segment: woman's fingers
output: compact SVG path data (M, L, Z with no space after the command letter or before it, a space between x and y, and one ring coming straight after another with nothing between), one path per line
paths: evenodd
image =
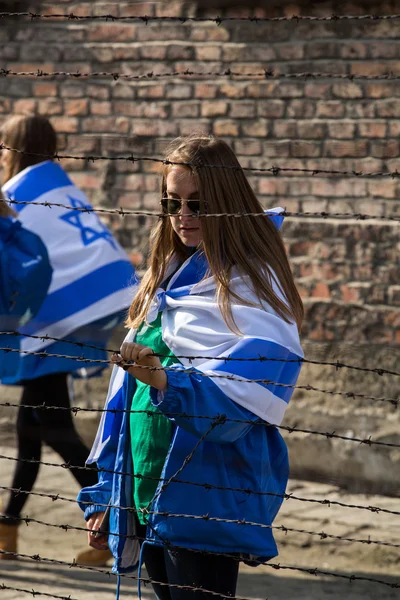
M150 347L144 346L140 344L130 343L124 342L121 347L120 354L122 360L125 361L139 362L148 356L152 356L154 353Z

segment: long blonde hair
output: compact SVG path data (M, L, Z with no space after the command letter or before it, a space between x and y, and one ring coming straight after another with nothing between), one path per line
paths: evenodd
M55 155L57 148L57 141L56 132L47 118L37 115L24 115L20 116L14 116L5 122L0 131L0 138L4 145L24 152L48 155ZM9 152L3 174L2 179L4 184L21 171L28 167L42 162L48 160L43 156L33 156L16 152Z
M223 317L228 327L238 333L232 314L232 299L247 305L251 304L232 291L229 286L233 267L250 278L251 286L260 302L267 302L284 321L295 321L300 330L304 314L303 305L295 284L280 234L269 218L265 217L200 217L202 248L209 265L210 273L216 280L217 300ZM234 153L224 141L211 136L193 136L174 140L167 150L166 160L175 163L189 163L188 167L192 172L198 187L201 213L259 213L263 211ZM148 269L130 308L126 325L136 328L144 321L152 299L165 277L167 265L174 254L182 259L186 258L185 247L173 229L169 217L162 217L151 233L150 242L151 251ZM166 181L171 165L166 164L163 168L161 190L163 197L167 190ZM273 272L286 302L277 296L272 286Z

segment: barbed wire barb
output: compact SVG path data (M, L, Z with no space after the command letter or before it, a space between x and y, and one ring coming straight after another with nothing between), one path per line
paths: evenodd
M314 22L324 22L337 23L341 21L370 21L374 22L400 19L400 14L386 14L376 15L372 14L354 15L343 15L335 14L324 16L300 15L295 14L291 15L274 17L260 17L252 16L234 17L223 15L217 15L216 17L206 16L165 16L131 15L121 16L108 13L100 15L80 15L72 12L68 13L55 13L17 12L6 11L8 12L0 12L0 19L13 18L29 18L32 22L49 19L51 20L84 21L129 21L141 23L147 26L152 23L156 24L163 23L191 24L200 23L213 23L218 27L225 23L243 23L247 22L256 25L260 25L264 23L270 23L289 22L297 24L303 21Z

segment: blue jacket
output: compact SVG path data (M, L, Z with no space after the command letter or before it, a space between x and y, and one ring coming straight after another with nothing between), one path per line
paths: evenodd
M280 507L288 478L288 458L286 445L277 429L262 422L258 417L229 399L210 379L197 373L182 373L183 365L174 365L168 373L168 388L164 394L151 389L152 402L164 413L179 413L180 416L169 416L176 426L161 478L166 481L180 469L200 438L209 430L213 419L219 415L225 415L227 419L208 433L177 478L188 483L171 482L162 492L159 484L148 518L147 541L159 545L167 541L176 546L219 552L241 554L243 559L257 556L259 560L267 560L277 555L277 548L270 527ZM129 415L122 410L130 409L136 380L126 372L122 392L117 403L111 407L123 411L114 413L111 434L99 457L98 467L105 470L99 473L99 483L92 487L81 489L78 500L87 520L94 512L104 511L108 503L118 507L131 507L133 498L132 485L133 466L131 461ZM122 508L111 508L110 531L118 533L121 537L109 536L109 546L115 558L114 571L120 573L129 571L136 567L129 557L132 552L131 542L122 536L132 533L132 513ZM259 525L231 523L226 521L245 520ZM190 515L182 517L165 516L161 513ZM211 418L188 418L183 415L200 415ZM207 485L235 489L209 489ZM251 423L238 423L230 420L245 420ZM106 470L122 472L114 475ZM196 520L190 516L205 516Z
M29 321L38 311L47 293L52 277L52 268L50 264L46 247L38 235L22 227L21 222L11 217L0 217L0 331L16 331L20 325ZM0 380L13 375L17 367L19 360L17 352L7 352L0 350ZM13 350L19 350L21 338L2 334L0 338L0 348L9 348Z

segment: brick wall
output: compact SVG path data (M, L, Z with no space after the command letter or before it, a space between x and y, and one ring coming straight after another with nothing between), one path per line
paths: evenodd
M0 78L0 122L15 113L33 111L49 116L60 135L60 148L70 153L115 155L128 152L158 157L172 137L199 130L224 137L238 154L243 166L289 166L302 168L377 171L399 169L400 81L283 80L277 81L218 78L153 79L128 82L102 78L60 79ZM400 73L400 21L241 23L149 24L130 22L23 21L14 19L0 22L0 67L16 70L110 71L131 74L190 70L220 72L227 68L240 72L257 71L269 67L284 73L311 71L360 75ZM289 219L284 229L284 236L307 311L304 335L311 342L400 345L400 310L399 224L381 221L340 221L317 219ZM291 211L361 212L379 216L400 215L398 179L292 176L251 176L252 184L265 207L280 205ZM65 167L94 203L137 209L155 209L158 201L158 166L151 163L65 161ZM84 14L154 15L173 14L205 16L206 10L196 3L140 4L84 1L77 3L60 1L31 3L35 10ZM370 2L344 3L281 4L279 8L231 9L229 15L276 16L298 14L327 15L334 14L400 13L400 2ZM149 219L121 219L111 221L123 244L132 252L145 248ZM209 15L222 12L209 9Z

